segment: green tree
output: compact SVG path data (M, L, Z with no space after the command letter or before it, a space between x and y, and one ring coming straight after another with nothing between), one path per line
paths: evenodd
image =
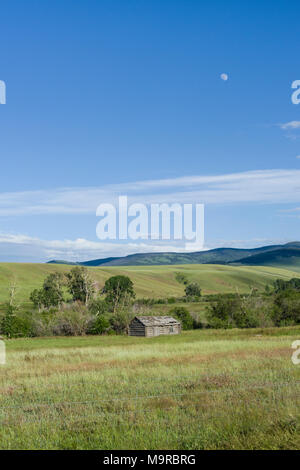
M64 283L62 274L56 272L48 275L44 281L43 285L41 289L35 289L30 295L30 299L39 311L44 308L46 309L52 307L60 307L64 299L63 292L63 285Z
M207 317L210 328L254 328L260 326L271 326L274 324L271 317L271 313L272 309L271 300L262 295L259 296L254 290L249 296L241 296L237 293L232 297L221 295L218 296L216 301L210 304L207 309Z
M186 275L184 273L180 272L176 272L175 274L175 278L177 282L182 284L186 285L188 284L188 280Z
M271 289L268 283L265 287L265 293L266 295L270 295L271 293Z
M9 291L9 298L8 302L4 305L5 309L5 313L1 321L1 333L10 338L15 336L17 332L17 320L16 316L18 311L19 306L17 304L15 299L17 291L17 286L15 280L10 284Z
M201 289L198 283L194 282L187 285L185 289L185 293L186 297L200 297L201 295Z
M121 305L125 305L129 303L131 299L135 298L135 294L132 282L128 276L118 275L109 278L105 283L103 291L106 295L106 300L108 304L112 305L113 311L116 311L117 307Z
M97 298L99 299L93 299L89 302L88 309L91 314L95 316L104 315L108 310L108 306L105 300L101 299Z
M43 289L34 289L31 293L29 298L37 309L38 309L39 313L42 310L45 305L45 298Z
M110 318L110 323L113 329L117 334L128 333L128 331L129 325L134 316L133 312L125 306L119 305L115 310L113 315Z
M5 308L5 313L1 321L1 333L10 338L14 337L16 334L16 314L17 308L13 307L6 303Z
M99 335L109 332L111 327L110 324L109 320L106 316L102 315L99 315L92 319L88 330L88 334Z
M276 279L273 284L275 294L287 290L294 290L300 292L300 279L298 278L291 278L290 280L286 281L282 279Z
M70 272L66 274L67 282L67 286L70 293L72 297L73 301L80 301L87 305L92 298L95 292L95 283L92 278L91 278L87 269L83 267L75 266Z
M287 290L280 291L275 297L274 302L274 308L272 316L276 326L284 326L300 324L300 294L298 291L291 289Z
M43 286L46 301L49 306L60 306L64 299L63 293L63 289L64 279L61 273L56 272L48 275L44 281Z
M241 298L236 294L232 299L222 295L218 295L217 300L209 305L207 309L207 316L209 323L210 327L215 328L232 328L236 326L235 324L234 315L236 312L241 310L242 306Z
M181 322L182 326L183 329L186 330L193 329L193 319L189 311L184 307L173 307L175 308L171 309L170 313L174 316Z

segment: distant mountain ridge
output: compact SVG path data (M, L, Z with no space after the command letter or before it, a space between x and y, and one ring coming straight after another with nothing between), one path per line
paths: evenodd
M291 265L300 267L300 242L295 241L282 245L272 245L249 249L229 248L218 248L210 250L190 253L162 252L160 253L142 253L134 254L122 257L112 257L75 263L62 260L53 260L48 262L51 264L64 264L84 266L138 266L161 265L196 264L230 264L280 266Z

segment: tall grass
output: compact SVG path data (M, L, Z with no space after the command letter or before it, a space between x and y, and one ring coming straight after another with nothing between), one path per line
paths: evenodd
M291 362L291 342L300 337L300 327L256 330L200 331L183 332L180 336L151 338L113 337L47 338L8 340L7 345L8 365L0 367L0 449L242 449L298 449L300 432L299 404L300 369Z

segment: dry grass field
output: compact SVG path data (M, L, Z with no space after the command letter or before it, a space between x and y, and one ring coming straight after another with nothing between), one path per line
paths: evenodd
M0 449L300 449L300 432L299 403L300 367L291 363L291 341L300 338L300 328L290 327L259 330L197 330L185 332L178 336L147 339L122 336L18 339L7 340L7 364L0 367Z

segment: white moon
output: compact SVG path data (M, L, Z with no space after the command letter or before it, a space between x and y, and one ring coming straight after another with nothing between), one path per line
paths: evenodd
M228 74L224 73L223 72L220 76L220 77L223 81L227 81L229 77L228 78Z

